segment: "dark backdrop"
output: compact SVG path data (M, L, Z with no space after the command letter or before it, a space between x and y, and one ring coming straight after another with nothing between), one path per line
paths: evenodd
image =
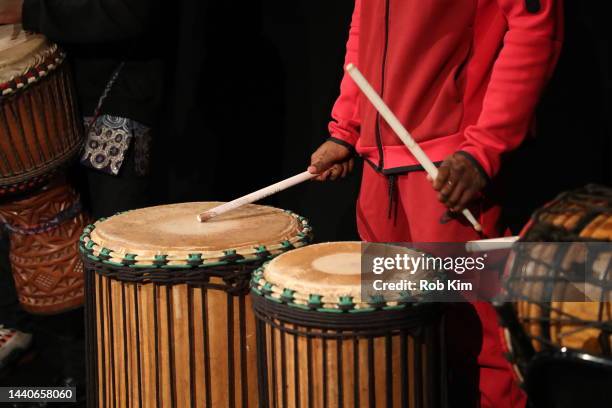
M342 70L343 56L353 0L296 0L290 1L262 0L244 3L224 2L192 4L182 11L181 33L191 47L192 60L177 64L168 73L170 83L182 83L183 87L170 86L180 102L169 108L182 118L157 136L157 201L172 202L194 200L228 200L299 172L307 166L311 152L324 140L331 107L337 94ZM524 224L533 210L562 191L592 182L610 184L612 175L608 101L610 82L607 56L609 31L604 20L603 2L592 1L566 1L566 41L559 65L538 109L536 138L530 139L520 150L508 157L500 178L508 222L517 230ZM266 203L293 210L311 219L317 241L357 238L353 216L360 175L357 171L346 180L327 183L307 183L267 199Z

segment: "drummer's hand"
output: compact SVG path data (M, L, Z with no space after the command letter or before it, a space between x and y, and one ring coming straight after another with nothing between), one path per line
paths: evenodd
M472 161L464 155L460 153L455 153L447 158L442 164L439 169L437 177L433 183L433 187L438 193L438 200L443 203L453 212L460 212L467 206L486 185L487 180ZM432 181L429 175L428 180Z
M22 14L23 0L0 0L0 24L11 24L20 23L22 20Z
M332 141L326 141L311 155L311 164L307 170L312 174L320 174L314 179L319 181L334 180L346 177L352 170L354 165L353 154L348 148Z

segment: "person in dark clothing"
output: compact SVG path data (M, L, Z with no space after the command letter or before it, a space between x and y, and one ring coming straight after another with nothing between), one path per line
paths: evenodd
M22 23L24 29L42 34L65 49L72 64L79 105L87 134L87 138L81 163L87 167L88 195L89 207L94 218L111 215L117 212L148 205L147 180L144 176L148 173L151 138L160 113L163 85L162 41L158 34L158 2L146 0L85 0L70 2L59 0L44 1L36 0L2 0L0 4L0 24Z
M159 3L151 0L0 0L0 24L21 24L25 30L42 34L65 49L72 68L80 113L83 118L85 141L78 168L72 169L72 176L81 189L86 208L94 219L109 216L118 212L150 205L150 185L149 164L153 134L158 127L162 99L164 66L161 55L164 49L159 22ZM34 320L34 335L43 359L53 366L60 363L61 367L48 367L62 372L61 384L84 383L84 357L82 315L82 309L62 320L61 315ZM77 391L79 399L85 394Z

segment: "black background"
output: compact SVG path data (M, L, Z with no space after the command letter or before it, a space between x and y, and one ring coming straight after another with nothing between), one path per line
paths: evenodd
M353 1L264 0L259 2L238 3L232 2L200 3L195 9L182 9L183 47L196 44L190 51L198 61L189 60L187 69L178 65L168 70L169 84L185 82L184 77L189 76L188 88L173 88L180 102L169 108L184 119L181 125L161 132L156 139L156 182L158 203L198 200L228 200L302 171L307 166L311 152L324 140L330 111L338 91ZM527 220L532 211L562 191L592 182L609 184L612 176L610 134L608 44L609 31L601 1L566 1L566 39L557 70L542 99L537 115L537 136L505 160L502 173L496 182L503 192L507 220L516 232ZM311 219L317 241L357 239L354 212L361 172L356 171L347 180L325 183L306 183L267 199L265 203L292 210ZM183 104L182 92L195 101Z

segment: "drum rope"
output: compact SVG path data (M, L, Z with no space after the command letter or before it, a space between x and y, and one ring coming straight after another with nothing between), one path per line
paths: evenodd
M579 189L562 193L547 205L536 211L521 238L521 242L533 242L559 246L547 261L531 246L514 248L515 259L504 285L507 295L504 301L512 301L524 305L522 310L507 302L497 305L498 314L507 333L506 344L509 359L514 366L522 381L535 357L539 355L572 355L576 353L586 353L591 361L611 357L612 323L610 319L610 293L612 289L610 278L609 245L612 240L612 233L609 225L612 218L612 189L592 184ZM588 315L578 315L573 309L564 307L573 301L566 296L577 290L577 294L584 297L575 302L594 301L600 305L591 309ZM591 288L588 293L580 289L584 284ZM583 335L589 339L589 344L584 343ZM577 245L576 252L570 252Z
M71 205L57 213L57 215L45 222L30 226L23 226L13 225L9 222L0 214L0 224L7 232L23 235L35 235L51 231L57 228L66 221L79 215L82 211L82 207L80 201L74 201Z
M357 332L360 336L367 336L378 335L392 331L410 330L414 336L419 336L427 323L434 322L441 318L443 307L436 303L420 304L410 308L399 310L378 310L366 313L356 313L344 312L334 313L297 309L282 303L276 303L253 293L253 305L256 316L278 329L296 335L318 338L353 338ZM297 330L280 324L279 322L302 326L306 328L326 329L334 330L329 332L302 330Z
M102 276L126 282L145 284L152 283L168 285L186 284L192 286L223 290L233 295L241 295L247 292L252 271L264 262L263 260L240 264L233 264L202 267L195 267L191 269L166 267L162 268L145 268L129 266L109 265L98 261L94 261L87 257L83 257L85 268ZM213 277L221 278L224 283L210 283Z

